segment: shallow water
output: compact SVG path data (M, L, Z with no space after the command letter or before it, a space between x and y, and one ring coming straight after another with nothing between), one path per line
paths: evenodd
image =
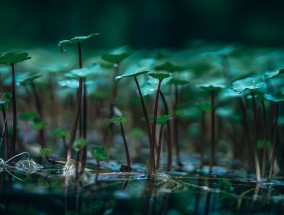
M105 169L101 171L97 183L95 183L95 172L91 171L87 171L76 183L75 176L63 176L57 167L49 166L37 172L29 175L28 179L24 181L20 181L16 179L4 172L1 173L0 190L0 214L112 214L168 214L172 215L185 214L283 214L284 194L284 186L282 180L275 180L270 184L264 182L258 183L252 180L238 178L214 177L203 176L193 173L189 173L174 171L170 174L160 171L155 177L156 180L152 181L146 180L146 175L142 172L122 173ZM25 175L17 173L19 177Z

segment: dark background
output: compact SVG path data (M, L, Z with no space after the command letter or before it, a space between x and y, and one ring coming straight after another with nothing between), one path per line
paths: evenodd
M16 46L23 43L34 44L41 44L45 43L56 44L59 40L68 39L77 35L85 35L95 32L101 33L97 43L98 48L111 48L123 45L130 45L135 48L182 47L190 40L195 39L215 40L227 42L240 42L246 44L255 45L282 46L284 42L284 1L274 1L270 0L260 1L234 0L113 0L60 0L56 1L34 0L0 0L0 44Z

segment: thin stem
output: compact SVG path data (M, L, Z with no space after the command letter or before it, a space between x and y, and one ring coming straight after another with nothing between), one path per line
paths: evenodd
M96 160L97 164L96 166L97 166L96 170L95 181L96 185L98 182L99 172L100 164L99 160Z
M4 129L5 144L5 161L8 157L8 150L9 152L8 147L8 129L7 120L5 107L4 105L0 105L2 106L2 110L4 125L4 127L5 131Z
M265 172L266 162L267 146L267 141L268 137L267 130L267 124L266 126L267 121L266 117L266 113L264 101L263 100L261 101L263 113L263 122L264 130L263 134L264 132L263 145L264 143L263 147L262 164L262 177L265 177Z
M155 152L154 148L156 140L156 127L157 117L158 105L158 101L160 90L161 83L162 81L160 79L159 81L156 94L154 106L154 111L153 120L152 129L151 146L152 148L150 150L150 166L148 168L148 175L151 175L154 170L155 172Z
M276 148L277 130L278 130L278 114L279 110L278 112L279 106L277 101L275 105L276 106L275 111L275 119L274 130L273 141L271 157L270 167L269 176L269 182L273 181L272 180L273 171L274 167L275 158Z
M11 153L10 157L13 157L15 155L17 135L17 113L16 104L16 100L15 81L15 73L14 64L11 64L12 74L12 100L13 116L13 120L12 137L12 144Z
M255 92L251 91L252 100L253 104L253 119L255 127L255 137L253 143L254 141L253 149L253 153L255 162L256 176L257 181L260 181L261 179L260 167L258 154L257 151L257 120L256 109L256 105L254 93Z
M127 163L128 167L132 168L131 167L129 152L127 142L125 136L123 127L122 123L120 123L121 133L123 138L125 150Z
M162 137L163 129L163 125L161 125L159 135L159 137L157 149L157 157L156 164L156 168L159 169L160 164L160 160L161 146Z
M172 131L171 126L171 122L169 121L167 121L167 151L167 170L170 170L172 161L172 139L171 135ZM169 113L168 106L164 95L161 91L160 93L164 106L166 116L167 115L169 115ZM158 166L157 167L158 169Z
M178 117L176 116L176 112L178 100L178 88L176 84L175 86L175 99L173 107L173 112L174 120L173 118L174 126L174 144L176 152L177 162L179 166L182 166L182 163L180 157L180 152L178 142L179 142L178 125Z
M78 56L79 68L81 69L83 67L82 60L82 55L81 44L79 41L77 44L78 52Z
M209 173L211 176L212 172L212 167L214 162L215 146L215 105L214 96L214 92L215 91L211 90L211 108L212 106L211 113L211 149L210 166L210 173Z
M203 166L204 162L204 136L206 128L205 127L206 124L205 119L205 113L206 112L202 111L201 116L200 128L201 132L200 137L200 150L199 148L200 156L200 165Z
M82 128L83 138L86 139L87 137L87 91L86 82L86 78L83 78L83 119ZM81 173L83 173L87 157L87 148L85 145L81 151L81 158L82 168L80 172Z

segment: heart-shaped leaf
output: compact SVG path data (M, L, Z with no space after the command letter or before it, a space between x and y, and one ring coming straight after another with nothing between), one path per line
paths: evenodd
M185 85L189 83L188 81L183 80L175 78L172 78L169 83L175 85Z
M136 71L131 73L125 74L118 76L115 77L115 80L118 81L124 78L132 77L136 77L140 75L145 74L149 72L148 70L143 70L141 71Z
M92 154L96 160L101 161L107 160L109 156L108 155L104 147L98 146L94 145L96 146L93 146Z
M64 50L65 45L77 43L81 42L92 37L98 36L100 34L98 33L93 33L91 34L90 34L86 36L78 36L74 37L69 40L65 40L59 41L58 45L60 49L61 52L66 52L65 48Z
M173 73L165 72L149 72L148 75L161 81L167 78L172 77L173 77L174 74Z
M121 63L121 62L132 54L132 52L125 52L127 53L115 54L105 54L101 56L103 57L100 57L104 60L113 64L117 64Z
M170 62L167 62L165 63L155 67L155 70L158 71L166 71L171 73L185 70L185 68L180 66L175 65Z
M233 90L239 93L241 93L246 90L253 91L258 90L264 87L265 85L261 78L259 77L250 77L243 79L233 82L232 87Z
M78 137L80 138L76 138L73 144L73 149L77 151L78 150L83 149L87 144L86 140L84 138Z
M128 118L126 117L118 117L110 119L110 122L113 123L123 123L128 122Z
M19 115L19 119L23 121L34 121L39 119L39 116L37 112L29 111L27 112L22 113Z
M10 52L5 54L1 56L0 57L0 64L10 65L13 64L24 61L32 58L28 56L29 54L25 52L23 53Z
M39 122L34 122L33 127L33 129L37 130L41 130L45 128L46 126L47 128L48 122L46 121L41 121Z

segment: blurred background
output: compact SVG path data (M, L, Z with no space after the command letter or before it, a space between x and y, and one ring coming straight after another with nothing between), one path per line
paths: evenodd
M40 45L44 43L55 44L60 40L67 39L77 35L86 35L93 32L98 32L102 34L96 42L96 46L100 48L111 48L124 45L129 45L135 48L183 47L189 40L197 39L214 40L228 42L239 42L251 45L280 46L284 45L284 24L283 1L264 0L260 1L252 0L248 1L244 0L134 0L79 0L42 1L38 0L0 0L0 46L16 46L26 44L35 44Z

